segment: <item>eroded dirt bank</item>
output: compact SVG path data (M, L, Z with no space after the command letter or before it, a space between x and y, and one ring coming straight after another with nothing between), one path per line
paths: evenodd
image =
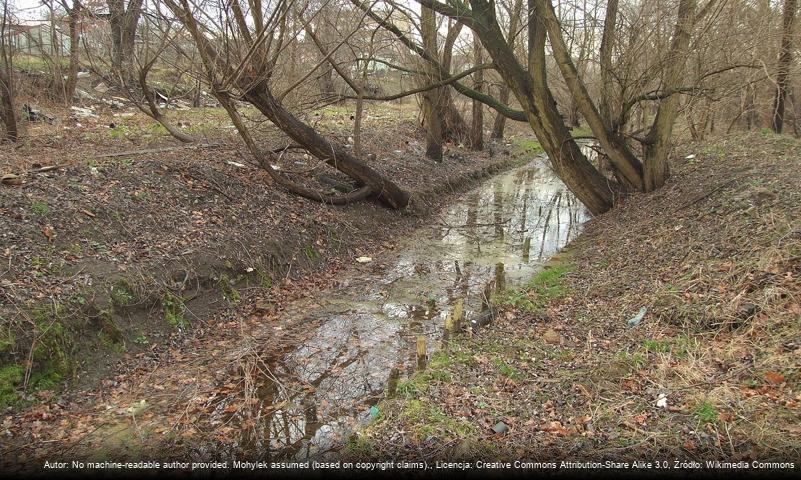
M0 187L0 223L3 265L0 276L0 408L56 399L63 386L95 387L121 363L129 366L134 358L157 358L189 333L203 335L216 312L253 308L267 311L288 296L303 293L299 279L323 285L329 281L321 272L333 272L360 256L376 254L392 246L399 236L424 220L430 210L478 181L523 159L525 149L510 143L476 154L452 145L442 164L423 158L413 120L401 106L396 111L374 110L365 118L370 125L393 126L393 133L379 138L366 134L374 167L392 176L415 195L415 205L402 212L392 212L371 201L337 208L297 198L274 186L266 174L253 166L230 130L219 127L223 120L215 110L175 112L207 137L199 146L175 147L140 117L107 111L102 118L35 126L27 143L0 151L0 169L21 175L22 185ZM332 137L347 141L347 108L315 113ZM316 175L319 165L301 152L292 151L279 159L280 167ZM271 128L260 126L264 141L283 146L287 141Z
M305 297L313 304L317 292L341 283L341 272L356 265L357 257L379 257L430 217L429 213L486 177L534 156L524 149L497 145L493 154L474 155L457 150L442 163L429 165L422 158L404 159L397 167L413 176L415 206L403 212L393 212L371 203L331 208L264 188L265 178L243 166L209 164L208 159L187 163L185 158L142 159L122 165L110 164L70 167L51 177L31 177L16 197L9 196L7 211L18 224L11 230L14 255L25 262L42 255L40 276L24 277L22 268L7 272L12 294L46 298L56 309L44 316L52 326L71 320L50 345L71 354L63 380L74 374L80 383L63 393L31 384L35 405L4 417L4 462L35 468L47 452L66 458L73 455L95 458L121 454L127 458L163 457L165 445L183 445L170 455L189 455L195 446L224 445L241 436L229 422L234 413L250 411L250 398L239 398L251 389L260 367L298 343L313 325L301 312L284 311L291 299ZM87 252L76 247L94 242L104 246ZM145 441L131 421L138 425L149 424ZM275 403L258 412L261 416L283 406ZM87 338L85 344L72 343L73 335ZM56 232L51 240L40 228ZM23 308L16 309L23 320L28 318ZM50 211L55 202L67 208ZM98 178L113 179L111 188ZM149 284L135 283L133 279L149 279ZM23 242L27 238L43 237L37 242ZM426 170L425 183L416 179ZM216 154L233 153L222 147ZM218 228L228 218L230 227ZM28 213L39 208L41 217ZM66 260L54 264L61 253ZM408 165L419 161L417 171ZM47 201L47 209L35 206ZM380 269L378 263L364 268ZM393 168L389 161L380 168Z

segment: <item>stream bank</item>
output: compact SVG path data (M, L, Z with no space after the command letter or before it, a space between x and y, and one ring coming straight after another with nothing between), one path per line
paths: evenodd
M428 368L398 385L396 398L382 402L371 425L350 438L342 456L355 460L399 459L464 461L529 460L715 460L799 463L801 448L796 440L801 429L801 302L801 180L796 173L801 165L801 142L786 136L753 133L719 138L677 148L668 185L656 192L631 196L620 208L587 222L584 233L526 285L498 299L506 304L494 324L471 335L457 338L430 360Z
M48 431L62 448L53 454L75 458L117 457L134 458L154 457L202 458L212 452L217 459L247 454L275 458L319 458L340 447L355 428L371 418L371 409L382 396L392 368L412 372L413 350L409 348L420 335L427 337L432 355L442 338L444 319L459 299L468 316L480 311L487 284L502 261L509 286L537 269L547 257L578 234L584 211L539 158L529 164L486 181L434 215L420 218L416 230L396 230L392 233L406 232L393 248L354 251L357 261L296 283L288 279L282 286L295 292L268 305L243 306L208 323L203 336L196 336L136 371L119 375L100 389L82 392L81 397L28 410L22 418L34 418L43 412L50 422L12 428L16 443ZM55 422L66 429L48 430ZM35 457L46 454L48 447L35 453Z

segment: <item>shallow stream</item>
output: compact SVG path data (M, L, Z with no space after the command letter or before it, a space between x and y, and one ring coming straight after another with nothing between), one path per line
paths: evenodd
M520 285L532 277L553 254L578 235L587 211L551 171L544 156L535 161L487 180L433 219L431 225L416 232L401 244L395 264L379 273L354 276L338 287L290 305L282 314L302 315L315 325L302 345L285 353L279 360L259 367L252 388L258 412L243 431L242 449L265 452L267 457L298 460L323 456L342 442L358 426L370 421L371 407L383 399L391 369L396 368L408 376L416 366L416 343L419 336L426 336L429 354L442 344L445 318L461 300L468 320L480 317L488 284L495 279L496 266L502 262L506 286Z

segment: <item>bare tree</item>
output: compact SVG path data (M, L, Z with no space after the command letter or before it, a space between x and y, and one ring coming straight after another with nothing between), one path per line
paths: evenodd
M4 129L4 139L13 142L17 141L19 137L18 125L14 99L14 80L12 58L9 45L7 41L8 37L8 27L10 24L10 13L8 0L3 0L3 9L0 27L0 103L0 118L2 118Z
M394 208L403 208L408 204L409 194L389 179L355 156L346 147L330 141L287 109L279 100L282 96L274 94L270 83L277 63L288 42L297 38L296 32L289 32L286 19L292 10L289 4L280 0L265 14L260 0L252 0L248 19L238 0L227 2L225 7L220 9L223 24L217 24L187 0L165 0L166 5L191 36L200 54L207 83L211 86L213 94L220 100L252 154L276 183L301 196L328 203L347 203L373 194ZM315 157L357 181L361 187L353 192L338 196L326 195L314 189L299 184L277 171L271 159L271 152L259 146L255 137L241 119L235 104L237 98L249 103L294 141ZM324 60L311 69L307 77L328 60Z
M507 44L514 50L516 40L518 36L521 16L523 7L523 0L515 0L513 5L509 12L509 25L507 37ZM506 116L499 112L496 115L493 123L493 127L491 135L491 139L503 139L506 121ZM504 104L509 103L510 89L507 84L502 84L499 95L499 101Z
M131 77L137 29L142 10L143 0L127 0L127 7L126 0L106 0L108 11L108 17L112 43L111 62L115 76Z
M785 113L785 104L787 96L788 86L788 76L792 59L792 41L794 32L795 16L797 5L797 0L784 0L783 10L782 35L780 51L777 68L776 83L776 87L774 99L772 119L772 128L775 133L782 133Z
M483 117L483 104L477 100L472 100L472 121L470 141L471 150L479 151L484 149L483 136L484 132ZM483 64L483 47L478 37L474 35L473 49L474 51L474 65L477 66ZM478 70L474 75L474 90L481 92L484 85L484 70Z
M428 158L438 161L442 159L443 151L443 139L444 119L441 114L442 86L425 91L422 95L422 112L424 125L426 129L426 149L425 153ZM438 32L435 12L431 8L421 7L421 35L424 49L429 57L438 57ZM434 63L424 61L425 75L422 79L423 84L433 83L439 72Z

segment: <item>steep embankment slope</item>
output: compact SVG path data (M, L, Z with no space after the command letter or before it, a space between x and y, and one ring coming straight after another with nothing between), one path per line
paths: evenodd
M585 234L525 290L504 295L507 309L493 326L450 344L449 352L433 357L428 370L399 385L397 399L383 403L381 420L348 445L352 456L392 456L483 459L500 458L575 459L713 458L799 461L801 332L801 176L801 142L785 137L753 133L684 146L677 153L673 177L665 188L649 195L634 195L620 208L588 223Z

